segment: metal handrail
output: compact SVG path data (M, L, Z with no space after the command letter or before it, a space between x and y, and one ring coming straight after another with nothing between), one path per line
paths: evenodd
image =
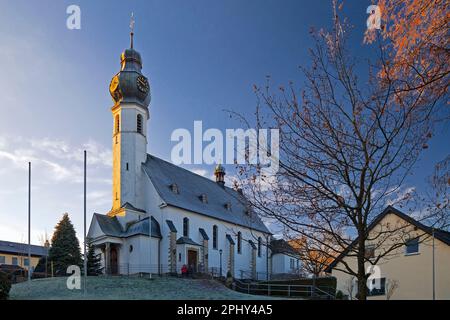
M253 292L258 292L267 293L267 295L271 295L275 292L281 292L286 293L286 296L290 297L297 293L302 293L308 296L313 297L315 293L319 292L320 294L315 296L326 296L327 298L334 299L334 296L328 292L325 291L316 286L310 285L299 285L279 284L261 283L249 282L245 283L235 279L234 285L239 289L249 294Z

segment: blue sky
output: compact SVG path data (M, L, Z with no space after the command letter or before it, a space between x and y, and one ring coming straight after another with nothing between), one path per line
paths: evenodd
M179 127L192 130L194 120L202 120L204 128L234 128L239 126L222 109L231 109L250 115L254 112L256 99L252 91L252 84L263 84L267 75L271 75L275 87L292 80L300 85L302 80L298 65L308 65L308 48L311 44L310 28L330 25L331 1L246 0L94 1L0 1L0 113L0 240L27 241L27 161L33 161L33 222L32 243L39 243L39 237L47 232L50 237L55 225L64 212L68 211L80 237L82 230L82 149L89 149L89 169L88 212L107 212L111 206L111 139L112 121L110 110L112 103L108 90L109 80L119 69L119 55L129 44L129 23L131 11L136 15L135 47L143 57L143 72L150 80L152 94L148 152L168 160L174 143L170 141L171 132ZM406 185L421 188L435 163L449 153L448 130L441 127ZM354 27L352 43L360 58L370 54L371 47L361 44L366 18L365 11L371 0L345 2L345 11ZM75 3L81 7L81 30L67 30L66 25L66 7ZM212 175L212 166L189 166L188 168L208 177Z

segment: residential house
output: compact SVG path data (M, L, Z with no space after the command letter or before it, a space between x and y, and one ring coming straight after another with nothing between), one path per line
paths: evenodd
M444 230L434 229L423 224L389 205L369 226L369 240L366 244L366 269L372 274L368 281L367 291L369 300L392 299L450 299L450 233ZM357 294L357 283L355 277L344 272L345 268L344 263L348 264L352 269L356 271L356 259L352 250L357 245L357 238L343 253L336 258L326 271L337 278L337 290L341 290L347 296L355 298ZM385 255L373 266L369 263L381 255ZM388 252L389 248L394 250Z

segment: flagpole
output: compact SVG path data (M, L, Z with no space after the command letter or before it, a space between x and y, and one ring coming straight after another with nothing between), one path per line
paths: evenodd
M433 226L432 228L432 282L433 280L432 287L432 299L434 300L436 299L435 280L435 230Z
M31 279L31 162L29 162L28 165L29 169L28 176L28 280L30 283Z
M87 153L85 149L84 152L84 294L86 294L87 273L87 259L86 246L87 248L86 239L86 188L86 181L87 161Z

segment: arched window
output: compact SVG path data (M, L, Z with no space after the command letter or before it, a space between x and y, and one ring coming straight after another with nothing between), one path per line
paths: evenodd
M262 241L261 237L258 237L258 245L257 247L258 257L261 257L262 245Z
M237 237L237 251L240 255L241 251L241 247L242 237L241 232L238 232Z
M218 247L218 228L215 224L213 227L213 249L217 249Z
M115 133L119 133L120 129L120 120L119 115L116 115L115 120Z
M137 116L137 132L142 134L143 132L142 124L143 126L142 117L142 116L143 115L139 114Z
M189 220L186 216L183 220L183 236L185 237L189 237Z

